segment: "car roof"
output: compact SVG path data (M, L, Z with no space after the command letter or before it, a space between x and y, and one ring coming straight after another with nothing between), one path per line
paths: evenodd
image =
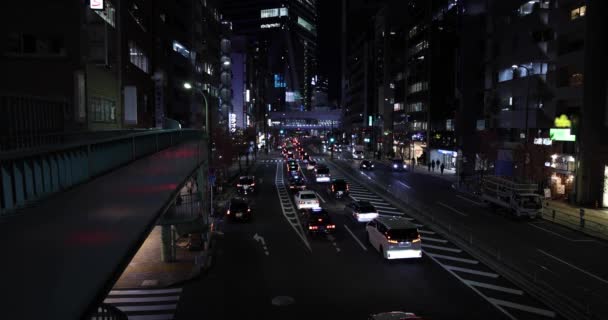
M375 219L385 225L390 229L398 229L417 228L416 225L415 225L408 220L402 217L392 216L380 216Z
M316 193L314 191L308 190L302 190L304 191L299 191L298 193L299 195L304 194L312 194L316 196Z

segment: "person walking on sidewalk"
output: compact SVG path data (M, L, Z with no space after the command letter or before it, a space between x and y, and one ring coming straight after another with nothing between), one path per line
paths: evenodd
M435 161L433 160L431 160L431 168L434 173L435 167Z
M441 174L443 174L445 167L443 163L442 164L441 162L440 167Z
M428 162L427 166L428 164L428 170L430 173L431 169L431 162Z

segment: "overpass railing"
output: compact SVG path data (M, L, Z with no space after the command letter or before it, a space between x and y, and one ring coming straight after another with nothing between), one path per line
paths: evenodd
M134 160L184 142L203 138L203 133L199 130L189 129L177 130L150 130L109 137L105 136L99 139L23 151L6 152L0 153L0 216L17 213L18 209L32 204L50 195L70 188L128 163Z

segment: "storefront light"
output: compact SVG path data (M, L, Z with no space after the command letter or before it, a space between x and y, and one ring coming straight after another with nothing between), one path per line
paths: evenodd
M558 155L556 154L552 154L554 155L551 155L552 160L555 161L557 159Z
M572 156L569 156L568 158L568 162L574 162L575 160L576 159Z

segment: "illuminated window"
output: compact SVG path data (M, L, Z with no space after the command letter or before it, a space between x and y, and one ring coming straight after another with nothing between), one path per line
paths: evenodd
M582 73L575 73L571 75L569 79L569 85L572 87L580 87L583 85L584 77Z
M178 53L185 57L185 58L189 58L190 56L190 51L184 46L178 42L177 41L173 41L173 50Z
M305 29L311 32L314 32L315 30L314 26L311 23L304 19L300 17L298 17L297 23Z
M268 18L279 17L288 16L288 9L286 8L274 8L270 9L266 9L260 10L260 17L263 19Z
M116 101L102 97L94 96L89 97L89 105L91 109L91 113L92 121L97 122L116 122Z
M137 46L133 41L129 41L130 62L141 70L147 73L149 72L149 61L147 56L140 47Z
M409 103L407 106L407 112L418 112L423 111L423 107L424 107L422 102L412 102L414 103Z
M408 93L414 93L426 90L428 89L428 82L418 82L413 84L408 87Z
M584 5L582 6L581 6L572 10L571 11L571 20L574 20L585 16L586 12L586 6Z
M268 24L261 24L260 27L262 29L267 29L280 27L282 25L279 23L272 23Z
M394 110L395 112L404 110L404 104L402 103L395 103L394 106Z

